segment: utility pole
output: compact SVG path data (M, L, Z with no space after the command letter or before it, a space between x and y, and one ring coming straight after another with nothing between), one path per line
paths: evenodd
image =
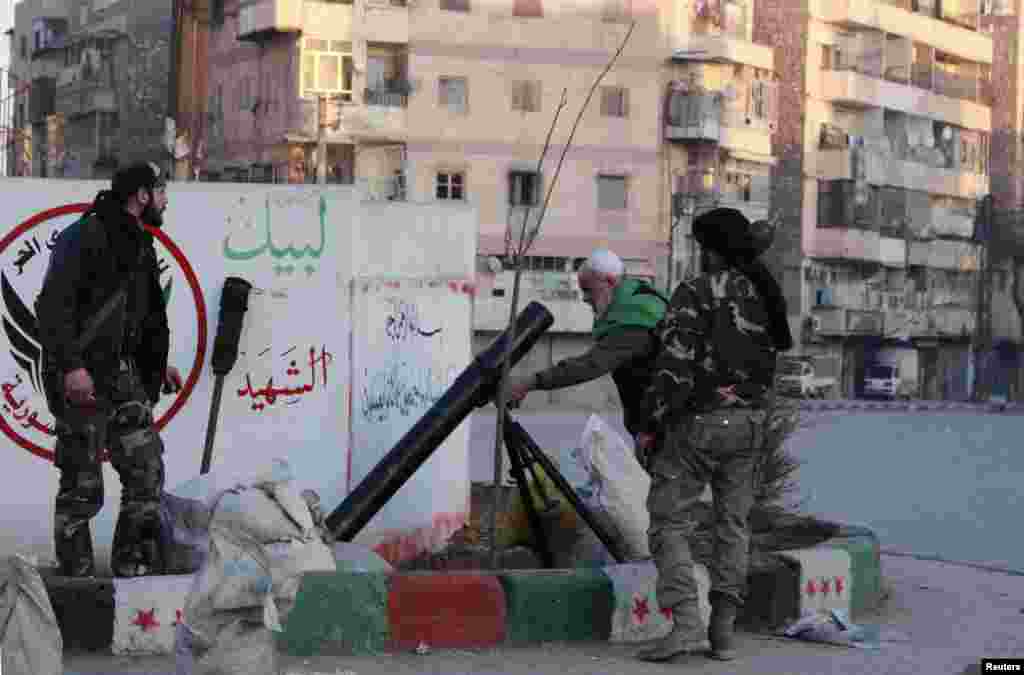
M317 141L317 182L320 186L326 184L327 162L326 152L327 148L326 139L326 132L328 124L327 113L327 97L321 94L318 98L318 118Z
M989 249L994 222L993 197L989 193L978 204L975 226L975 239L978 243L977 303L974 348L974 363L975 381L973 395L974 401L986 401L990 393L990 372L981 366L991 352L991 326L992 282L991 253Z

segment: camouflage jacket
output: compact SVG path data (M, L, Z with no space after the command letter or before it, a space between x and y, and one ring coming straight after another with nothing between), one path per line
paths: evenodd
M776 363L776 350L767 328L769 324L769 310L750 280L735 268L721 271L686 280L677 287L665 316L655 329L655 335L660 341L660 350L654 365L654 374L643 401L645 431L652 432L690 413L733 407L752 408L767 407L773 387Z

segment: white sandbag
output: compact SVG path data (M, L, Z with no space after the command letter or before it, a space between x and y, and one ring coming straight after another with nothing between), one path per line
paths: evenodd
M273 489L268 486L231 490L222 495L218 502L211 523L230 531L246 533L259 543L288 540L303 537L303 526L295 522L268 491ZM312 528L312 522L306 507L308 526L306 533Z
M211 513L202 501L184 498L165 491L161 496L160 512L162 545L167 574L191 574L200 569L209 549L209 538L208 531Z
M237 488L246 488L256 485L290 481L294 480L294 475L287 461L277 458L268 465L263 464L251 465L239 465L230 470L220 467L217 471L198 476L175 487L169 491L179 497L201 501L211 510L225 491Z
M280 675L281 669L272 631L264 626L239 620L235 620L220 626L214 639L208 642L193 632L184 624L178 624L175 647L176 665L175 675Z
M0 569L0 646L3 650L2 663L3 672L9 675L63 675L62 653L63 649L62 636L42 578L29 560L19 554L7 558Z
M618 538L622 542L629 560L642 560L650 557L647 535L649 518L646 502L650 487L650 478L638 461L630 445L595 413L589 419L582 435L579 446L581 450L580 460L591 474L595 488L594 494L590 501L595 502L604 511Z
M304 539L313 535L315 524L310 502L307 498L303 496L303 492L309 493L318 505L319 500L315 492L309 490L303 491L298 490L293 480L262 484L257 487L262 487L278 505L289 519L297 526L300 532L300 537Z

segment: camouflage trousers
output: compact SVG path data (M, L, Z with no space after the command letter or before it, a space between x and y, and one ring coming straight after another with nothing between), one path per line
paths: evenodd
M164 485L163 443L153 426L152 410L141 382L125 363L120 371L97 383L99 405L91 407L66 406L57 420L56 465L61 475L55 506L55 540L57 561L64 576L90 576L96 573L89 521L101 511L104 500L102 466L104 449L109 450L109 458L122 483L121 506L112 543L111 566L115 576L134 576L161 572L160 503Z
M709 568L712 595L722 595L741 607L746 597L749 545L748 516L753 504L756 475L762 453L765 413L757 410L725 410L691 416L665 430L648 466L652 481L647 502L650 515L649 544L658 572L656 591L659 607L697 619L699 615L698 592L690 541L698 526L695 509L707 485L711 485L713 500L713 558Z

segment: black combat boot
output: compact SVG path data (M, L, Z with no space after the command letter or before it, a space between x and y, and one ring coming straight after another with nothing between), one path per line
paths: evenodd
M716 660L729 661L735 659L734 626L739 607L730 597L717 593L713 593L710 598L711 608L708 635L711 646L710 656Z

